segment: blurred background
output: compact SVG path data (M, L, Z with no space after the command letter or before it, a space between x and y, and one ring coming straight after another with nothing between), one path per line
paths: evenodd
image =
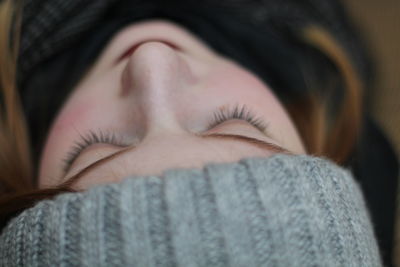
M358 27L362 30L363 36L367 41L377 68L377 80L376 89L372 95L371 108L373 117L379 122L396 148L398 156L400 153L400 0L343 0L344 4L348 6L348 11L353 18ZM397 266L400 266L400 211L398 208L397 215L396 253L394 253ZM398 206L400 206L400 189L398 189Z

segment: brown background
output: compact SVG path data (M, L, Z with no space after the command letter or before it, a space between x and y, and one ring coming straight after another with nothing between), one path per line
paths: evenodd
M378 78L375 90L372 95L371 110L373 115L378 121L384 129L395 147L400 156L400 0L343 0L344 4L348 7L348 11L356 24L361 30L363 35L368 43L368 45L377 64ZM396 246L395 257L394 261L400 266L400 209L398 209L397 223ZM400 205L400 192L398 195L398 202Z

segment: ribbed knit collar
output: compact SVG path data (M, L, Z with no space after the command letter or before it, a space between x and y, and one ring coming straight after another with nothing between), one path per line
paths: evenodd
M246 158L236 163L210 164L201 169L170 169L159 176L129 177L120 183L97 186L81 193L70 193L59 195L53 200L43 201L11 220L0 236L0 266L204 266L380 266L380 259L377 245L362 195L349 172L325 160L306 156L294 156L278 155L270 158Z

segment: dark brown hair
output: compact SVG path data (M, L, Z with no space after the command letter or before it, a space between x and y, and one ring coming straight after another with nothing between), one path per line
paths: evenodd
M18 47L18 35L20 26L21 10L20 1L6 0L0 3L0 55L0 89L2 100L0 113L0 230L4 227L9 220L25 209L31 207L37 202L44 199L49 199L63 192L75 192L71 188L72 180L54 188L39 189L34 182L34 176L30 154L30 149L27 129L16 85L16 67ZM300 41L318 50L330 59L337 69L344 82L344 96L338 114L331 123L327 123L328 119L327 99L317 95L308 95L286 104L285 106L299 131L308 153L329 158L339 164L343 164L353 149L359 133L361 118L362 83L350 60L345 51L330 33L321 27L310 26L300 30L299 37ZM341 145L337 147L338 139ZM310 83L309 86L316 86Z

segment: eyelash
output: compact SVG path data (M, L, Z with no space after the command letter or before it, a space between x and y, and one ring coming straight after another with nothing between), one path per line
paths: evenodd
M119 146L123 147L128 145L123 142L121 138L117 137L115 134L98 130L97 132L91 131L84 135L80 135L80 140L76 141L74 145L68 153L66 158L64 160L64 172L66 173L67 169L72 165L72 163L78 156L82 151L91 145L99 143L111 144L112 145Z
M98 130L97 132L91 131L84 135L80 135L80 140L76 141L70 152L68 152L67 156L64 160L64 169L65 173L72 163L78 156L82 151L91 145L99 143L103 143L123 147L128 146L128 144L124 143L121 138L117 137L115 134ZM261 118L257 118L251 110L244 104L241 108L239 104L236 104L233 108L229 107L223 110L220 109L214 112L212 121L208 125L207 129L211 129L220 124L231 119L238 119L246 121L264 133L267 128L268 124L264 122Z
M247 121L249 123L258 129L262 132L265 132L268 126L269 125L260 118L257 118L251 110L245 105L244 104L241 108L239 104L237 104L232 108L228 107L227 109L222 110L220 109L214 112L214 118L207 128L207 129L211 129L216 126L222 123L231 119L238 119Z

